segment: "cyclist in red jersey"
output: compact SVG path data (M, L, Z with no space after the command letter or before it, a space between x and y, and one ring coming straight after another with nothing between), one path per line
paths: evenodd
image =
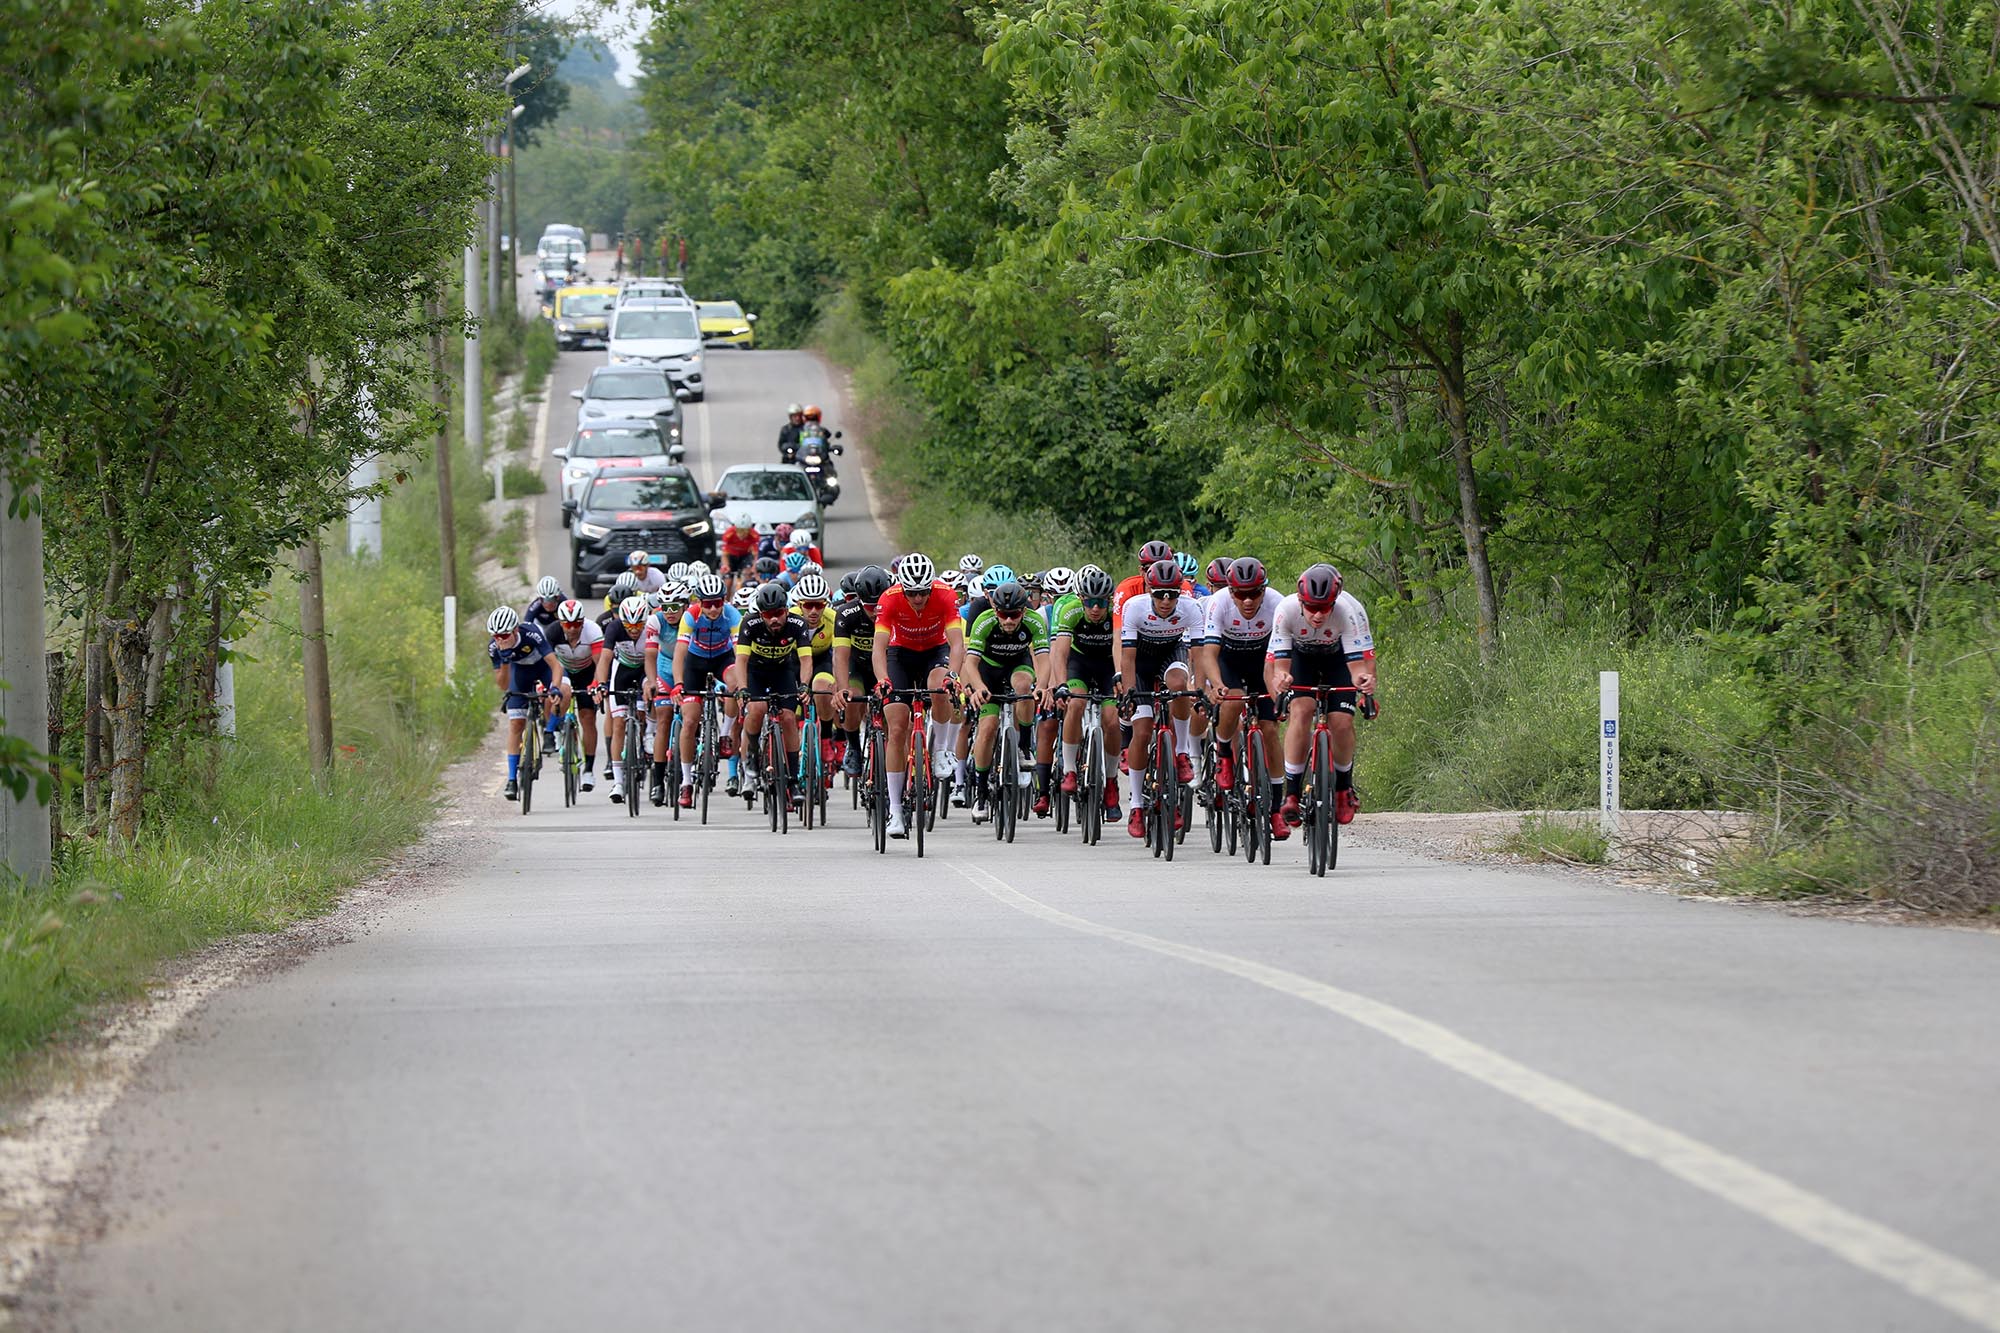
M1138 554L1139 572L1122 580L1115 589L1113 607L1114 617L1121 615L1126 602L1146 588L1146 571L1159 560L1175 561L1176 553L1166 541L1155 540L1144 543ZM1193 585L1183 579L1182 590L1184 595L1193 593Z
M938 721L937 752L947 763L953 753L960 724L944 686L961 669L964 651L964 623L951 590L936 578L935 566L925 555L912 553L897 563L896 582L878 601L872 655L879 690L931 688L932 717ZM908 837L903 805L912 711L905 702L891 702L884 707L890 837Z

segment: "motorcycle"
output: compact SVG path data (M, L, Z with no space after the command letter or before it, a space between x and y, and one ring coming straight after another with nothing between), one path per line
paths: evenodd
M833 457L845 451L837 441L843 433L835 430L830 438L822 431L815 431L809 427L799 440L796 452L796 461L805 470L812 482L818 502L824 506L830 506L837 501L840 493L840 483Z

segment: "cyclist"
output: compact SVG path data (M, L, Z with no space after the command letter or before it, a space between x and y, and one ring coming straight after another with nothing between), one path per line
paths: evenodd
M1065 795L1075 794L1080 784L1078 753L1082 738L1086 692L1095 692L1104 698L1101 714L1104 770L1108 776L1114 768L1114 739L1119 733L1118 709L1113 701L1117 623L1112 614L1114 588L1109 574L1093 564L1077 570L1075 593L1060 605L1051 646L1050 680L1066 684L1070 696L1064 708L1062 751L1065 772L1061 789ZM1106 780L1102 799L1107 818L1118 819L1120 811L1115 781Z
M634 550L627 558L628 570L638 583L638 591L643 594L651 594L664 586L666 579L666 571L652 566L649 554L642 550Z
M774 583L757 589L754 616L744 619L739 629L735 650L747 697L743 728L753 774L761 770L762 754L761 738L767 711L777 711L788 772L797 772L800 740L797 713L799 702L812 688L811 632L805 621L791 611L787 592ZM794 785L789 799L795 808L800 800L800 793Z
M879 598L872 652L878 690L931 689L933 716L939 720L938 777L946 776L960 725L945 687L958 673L964 654L964 625L951 589L939 576L931 559L915 552L898 563L895 584ZM896 699L884 706L890 806L888 834L899 839L909 836L903 805L912 712L908 704Z
M570 687L576 707L583 748L583 762L579 785L582 791L593 790L597 735L597 716L596 701L590 690L596 676L597 661L603 651L604 637L600 625L589 618L582 602L572 599L560 602L555 613L556 632L550 639L551 649Z
M1241 700L1221 700L1222 693L1256 692L1254 722L1260 731L1266 758L1279 755L1275 698L1263 692L1270 643L1282 597L1269 586L1264 564L1252 556L1230 562L1221 588L1207 601L1204 632L1196 653L1202 686L1218 706L1216 786L1226 791L1235 787L1235 736L1246 706ZM1270 833L1275 840L1287 839L1292 829L1279 812L1282 782L1273 774L1269 793Z
M975 553L968 553L961 556L956 567L969 582L980 579L985 572L986 566L982 557Z
M1113 609L1115 614L1122 615L1125 604L1146 587L1146 574L1152 564L1162 560L1173 561L1175 554L1170 544L1160 540L1153 540L1142 545L1138 554L1139 573L1124 579L1118 583Z
M502 792L506 800L517 800L521 743L532 695L543 689L564 690L565 707L567 686L558 662L541 630L523 623L514 608L502 605L488 615L489 655L495 670L495 682L503 692L502 705L509 720L506 747L506 781Z
M545 575L537 583L534 597L521 610L520 617L523 622L534 626L542 631L552 642L555 636L556 612L565 599L560 583L553 576Z
M1205 632L1192 601L1183 594L1181 570L1172 558L1156 561L1147 572L1146 596L1130 599L1120 617L1120 670L1133 694L1146 694L1162 689L1189 688L1188 647ZM1126 755L1128 787L1132 802L1127 831L1134 837L1144 838L1143 784L1154 723L1153 703L1134 700L1132 736ZM1182 783L1192 782L1191 700L1174 700L1168 719L1174 731L1176 775ZM1182 827L1183 817L1178 807L1174 812L1175 829Z
M1269 686L1275 696L1292 687L1346 687L1372 694L1376 683L1374 642L1366 613L1358 599L1344 590L1342 578L1333 565L1313 564L1298 577L1297 592L1283 599L1276 614L1270 647ZM1360 808L1353 785L1355 693L1342 691L1329 699L1337 822L1350 823ZM1292 699L1285 743L1285 799L1280 813L1292 826L1301 823L1301 793L1317 703L1311 695Z
M783 565L775 555L760 555L753 563L749 577L742 586L754 586L777 579L783 571Z
M740 583L750 570L756 557L758 538L752 517L747 513L738 513L729 519L718 544L723 575L732 589Z
M1192 554L1182 551L1176 553L1175 560L1182 575L1185 593L1191 595L1198 601L1204 601L1211 594L1211 588L1203 585L1198 581L1201 571L1198 561Z
M1206 567L1205 574L1211 594L1227 592L1230 586L1229 573L1235 561L1231 558L1219 556L1212 559Z
M851 777L862 773L863 759L860 731L864 699L877 685L873 662L876 606L891 582L887 570L871 564L852 575L851 598L837 610L832 648L835 680L841 684L842 716L840 720L846 747L843 768Z
M986 600L991 604L977 616L966 635L966 656L974 664L970 685L970 701L979 711L972 756L974 777L973 822L985 822L992 798L991 773L1001 706L990 701L993 694L1007 691L1032 696L1014 703L1008 723L1018 728L1021 754L1032 752L1029 730L1035 705L1044 694L1049 650L1045 622L1028 606L1028 596L1017 581L1008 580L991 589ZM1048 808L1049 764L1038 761L1033 767L1038 813ZM1015 792L1002 792L998 799L1014 800Z
M606 597L605 610L607 614L615 613L616 608L625 598L641 591L641 587L638 577L630 570L619 572ZM599 623L603 624L603 617L599 617Z
M810 634L810 652L814 670L811 682L815 708L822 723L822 748L821 763L824 779L830 786L832 770L841 763L842 729L838 726L834 708L835 676L833 672L833 644L837 629L837 619L823 575L809 564L794 586L791 596L792 610L806 625Z
M823 566L824 562L823 554L815 543L815 534L810 530L803 527L794 530L790 540L792 548L804 552L808 563Z
M677 693L674 685L673 662L680 621L691 597L687 587L672 580L649 600L649 612L642 640L645 669L644 689L654 728L647 796L655 806L664 804L668 750L672 729L672 711Z
M733 690L742 679L736 665L736 638L744 617L729 601L722 577L710 574L699 577L693 589L695 599L681 617L673 653L673 679L680 686L682 786L678 798L683 809L694 807L693 783L703 695L718 681ZM724 702L716 753L720 758L731 758L735 752L732 734L737 704L732 697ZM736 775L732 765L729 791L736 794Z
M644 638L648 609L645 597L636 593L622 601L604 631L603 651L599 657L594 685L599 694L610 694L608 740L612 757L612 784L609 796L614 803L623 803L624 735L627 726L644 726L646 714L616 697L623 692L642 694L645 681Z

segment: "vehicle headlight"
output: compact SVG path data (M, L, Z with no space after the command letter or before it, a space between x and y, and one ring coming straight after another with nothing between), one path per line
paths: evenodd
M591 471L588 467L577 466L565 469L565 476L572 481L579 481L589 476Z
M608 353L608 363L614 365L626 363L632 359L625 355L615 352Z
M803 526L817 532L818 515L814 510L809 510L802 513L794 522L794 527Z
M692 539L708 535L712 530L710 521L702 520L684 526L683 531L685 536Z
M678 440L682 433L680 426L669 427L668 433L672 437Z
M557 319L556 326L558 330L567 332L574 331L575 325L573 321L568 319Z
M601 539L608 535L610 530L608 527L579 522L576 526L576 530L580 536L593 540Z
M733 336L748 335L751 331L747 325L734 328L731 332Z

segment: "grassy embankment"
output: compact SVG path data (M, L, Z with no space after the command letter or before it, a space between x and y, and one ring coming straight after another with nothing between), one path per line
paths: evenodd
M137 994L163 961L228 935L275 930L322 911L422 833L436 810L439 773L448 762L468 752L488 730L493 700L472 621L483 612L478 592L464 583L490 535L484 527L479 463L459 439L455 451L455 506L461 580L460 676L449 685L441 677L442 611L438 588L439 533L435 471L428 458L411 463L411 477L384 501L384 557L364 562L347 559L342 528L326 531L326 611L337 759L330 783L314 784L307 765L297 587L281 576L249 617L253 628L236 645L237 736L173 769L163 762L153 773L150 821L136 847L116 851L90 838L68 838L54 883L38 893L0 895L0 1087L19 1075L29 1056L93 1003ZM496 373L519 364L520 337L494 339Z
M1762 897L1890 900L1948 912L2000 912L2000 659L1994 625L1933 634L1865 679L1828 683L1819 717L1778 724L1775 697L1798 698L1797 682L1761 682L1698 626L1664 626L1635 643L1607 620L1530 605L1508 606L1499 668L1481 666L1466 615L1442 625L1377 605L1384 713L1363 729L1364 785L1371 810L1578 810L1596 805L1598 672L1621 671L1623 804L1629 809L1741 809L1758 815L1756 835L1715 870L1722 888ZM854 373L855 410L902 545L948 559L968 549L1021 568L1091 561L1122 574L1130 552L1092 548L1054 514L1014 517L935 484L923 471L922 450L935 431L889 353L843 302L832 305L813 343ZM1610 853L1592 830L1531 816L1512 840L1513 851L1545 859L1595 863Z

